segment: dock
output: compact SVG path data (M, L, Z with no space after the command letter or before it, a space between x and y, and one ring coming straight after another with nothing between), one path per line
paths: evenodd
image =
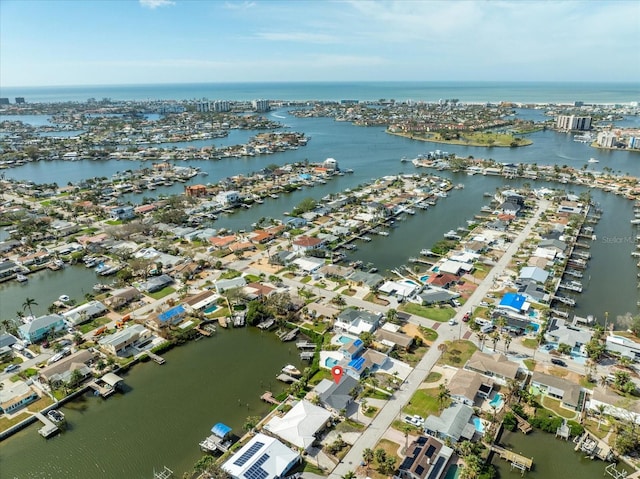
M614 457L610 447L607 444L591 434L586 430L580 438L576 438L577 442L575 449L576 451L580 450L585 453L592 459L598 458L604 461L611 461Z
M490 450L499 455L502 459L506 460L511 463L511 469L515 468L521 470L523 476L526 470L531 470L533 463L533 458L528 458L519 454L513 452L496 445L490 445Z
M561 438L567 440L569 439L570 433L570 429L567 423L567 420L565 419L560 427L557 428L556 433L556 438L560 437Z
M271 391L267 391L262 395L260 397L261 400L270 404L278 405L281 403L275 399Z
M304 351L300 353L300 359L303 360L313 360L315 353L311 351Z
M210 337L212 333L210 331L198 327L194 329L203 336Z
M167 361L166 360L160 356L155 354L150 351L146 351L146 354L154 361L158 364L162 365L163 364Z
M164 470L157 472L154 469L154 474L153 479L169 479L173 476L174 472L167 467L165 465L163 469Z
M295 328L295 329L288 331L285 330L280 333L277 334L279 338L282 342L292 341L297 335L299 331L299 328Z
M115 392L115 388L108 387L97 382L97 380L93 380L87 384L88 386L95 391L94 395L98 395L104 398L108 397Z
M42 437L48 438L54 435L60 430L57 425L48 418L42 414L38 412L33 414L39 421L43 423L43 425L39 430L38 428L38 432Z
M316 345L315 343L308 341L299 341L301 342L296 342L296 347L299 349L315 349Z
M518 423L518 428L525 434L527 434L533 430L533 429L529 422L517 414L515 412L511 411L514 415Z
M297 381L297 379L287 374L283 373L282 373L278 375L277 374L276 379L282 382L287 383L289 384Z

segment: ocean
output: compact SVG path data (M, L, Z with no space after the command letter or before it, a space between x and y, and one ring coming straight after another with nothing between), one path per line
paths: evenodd
M105 98L122 101L185 100L201 99L218 100L248 100L259 99L282 100L357 100L366 101L387 99L435 102L441 99L457 99L463 102L495 102L506 101L524 103L572 103L576 101L603 104L626 104L640 101L640 83L546 82L455 82L350 82L214 83L78 86L24 87L0 87L0 97L9 98L13 104L15 97L24 97L27 103L83 102L91 98L99 100Z

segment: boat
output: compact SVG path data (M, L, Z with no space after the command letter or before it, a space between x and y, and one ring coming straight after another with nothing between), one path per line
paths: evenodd
M62 302L68 302L70 299L71 298L67 295L63 295L59 296L58 300Z
M432 256L435 254L429 249L422 249L420 252L421 255L426 256Z
M28 277L22 274L17 274L16 276L16 280L21 283L28 281Z
M599 163L599 159L598 161L597 159L592 157L588 161L588 163Z
M51 410L47 412L47 417L52 421L57 424L59 424L65 421L65 415L61 411L54 409Z
M96 285L95 283L92 289L99 292L101 291L105 291L111 289L111 287L110 286L105 284L97 283Z
M294 366L290 364L289 364L285 366L284 366L281 371L286 374L297 377L301 376L301 372Z

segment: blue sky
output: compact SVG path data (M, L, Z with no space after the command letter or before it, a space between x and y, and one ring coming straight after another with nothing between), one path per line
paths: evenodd
M72 1L0 0L0 86L17 86L264 81L440 81L444 80L571 81L640 81L640 1L409 1L318 1L94 0Z

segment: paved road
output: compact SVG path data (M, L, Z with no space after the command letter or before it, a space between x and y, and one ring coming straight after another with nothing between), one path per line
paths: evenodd
M458 335L458 327L438 327L439 336L396 394L385 404L369 427L362 434L349 451L342 462L337 465L329 476L330 479L337 479L343 476L349 471L354 471L361 462L364 449L369 448L374 448L384 433L390 426L395 419L399 417L402 408L410 399L438 360L441 354L437 346L445 341L457 339ZM529 236L533 228L542 213L549 205L549 201L540 201L534 214L523 229L514 240L492 270L470 297L467 303L474 304L480 301L493 285L493 280L502 274L521 245ZM455 317L460 322L466 309L461 308Z

